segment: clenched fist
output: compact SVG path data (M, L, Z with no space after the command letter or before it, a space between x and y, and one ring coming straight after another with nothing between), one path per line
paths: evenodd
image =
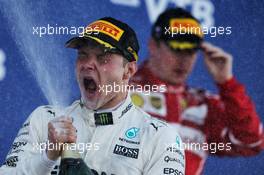
M50 144L55 144L57 149L49 150L48 148L47 153L47 157L52 160L56 160L61 154L62 148L62 144L65 143L76 143L77 136L76 132L76 128L73 125L73 123L72 118L63 116L61 117L55 118L55 119L50 121L48 124L48 140Z
M215 81L220 84L225 82L231 79L233 75L232 70L232 64L233 60L232 55L229 54L220 48L213 45L207 42L203 42L201 45L202 50L203 50L205 61L205 63L207 67L209 72L212 76Z

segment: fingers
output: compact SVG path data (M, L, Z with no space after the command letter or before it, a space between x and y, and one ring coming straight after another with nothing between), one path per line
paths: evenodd
M220 48L213 45L207 42L203 42L201 45L202 50L203 50L206 66L209 72L212 76L214 80L218 83L222 83L226 81L231 78L232 78L232 59L233 61L232 55L231 55Z
M221 62L225 62L225 60L230 60L231 62L232 58L232 55L231 55L220 48L213 45L207 42L203 42L201 45L201 47L205 55L205 58L208 59L213 59L215 60L213 61L218 61L216 60L214 59L218 58L223 60L218 60Z
M60 156L61 152L61 145L63 145L63 143L76 143L77 137L77 133L76 135L77 130L76 129L73 125L73 120L71 117L61 116L63 117L59 117L52 120L48 123L48 141L54 145L58 145L52 149L47 149L47 157L51 160L55 160Z
M201 45L202 50L206 53L204 54L212 54L216 52L223 52L223 50L221 48L214 46L211 44L207 42L203 42Z
M226 53L222 52L215 52L211 54L211 58L224 58L228 56Z
M76 134L73 132L68 132L70 133L62 134L58 136L56 141L58 141L55 143L76 143Z
M55 122L63 122L72 123L73 122L73 118L66 116L60 116L62 117L58 117L50 121Z
M77 138L76 129L73 125L72 120L71 118L67 117L59 117L55 119L50 121L48 124L48 138L51 143L75 143Z

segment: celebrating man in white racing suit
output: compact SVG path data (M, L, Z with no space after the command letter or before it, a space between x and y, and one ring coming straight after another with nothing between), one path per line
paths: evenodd
M185 172L185 160L184 151L180 149L182 143L176 131L170 126L165 123L153 118L135 106L133 104L126 90L117 92L105 92L112 88L114 84L120 86L127 85L129 80L137 70L136 63L138 56L139 47L135 32L125 23L109 17L105 17L98 20L87 26L90 33L84 33L83 36L73 38L66 43L66 47L74 48L78 50L78 55L76 63L76 74L81 93L81 99L74 102L71 106L64 108L49 106L42 106L37 108L29 117L20 130L7 156L6 160L0 170L0 175L18 175L22 174L33 175L39 175L58 174L62 148L60 143L76 143L76 149L78 149L82 158L92 170L95 175L149 175L172 174L183 175Z

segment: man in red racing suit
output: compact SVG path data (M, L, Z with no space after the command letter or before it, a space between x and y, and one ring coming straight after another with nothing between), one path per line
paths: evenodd
M186 175L193 175L201 174L208 154L223 156L247 156L254 155L260 152L263 138L262 125L251 100L245 91L245 87L236 80L232 73L232 56L228 54L221 49L208 43L202 41L202 35L195 33L187 35L172 37L171 35L165 36L164 27L167 31L170 28L188 23L189 26L199 26L199 22L188 12L182 9L177 8L168 10L161 14L155 24L152 31L152 37L149 42L150 58L142 64L136 75L131 83L133 85L140 85L145 88L143 92L135 91L131 94L133 102L142 108L153 116L166 120L176 126L185 146L186 164ZM204 90L191 88L186 85L185 80L191 71L197 57L196 52L199 48L203 50L205 63L219 90L219 95L214 95Z

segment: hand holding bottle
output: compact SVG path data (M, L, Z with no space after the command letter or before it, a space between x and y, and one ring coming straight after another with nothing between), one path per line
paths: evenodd
M73 125L73 123L72 118L63 116L56 118L48 123L48 140L50 144L54 144L55 145L53 150L47 150L47 157L52 160L57 160L61 155L64 142L65 143L76 143L77 136L76 132L76 128Z

